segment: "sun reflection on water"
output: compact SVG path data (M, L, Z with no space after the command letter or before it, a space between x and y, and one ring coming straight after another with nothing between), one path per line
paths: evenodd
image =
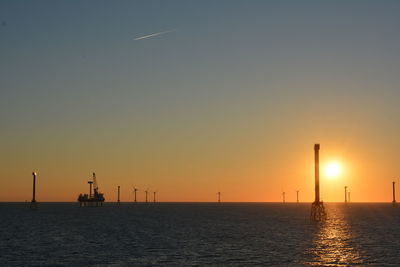
M314 238L312 247L308 252L311 259L306 265L319 266L340 266L359 265L363 263L358 249L353 241L354 237L346 218L344 210L346 207L342 205L336 205L328 210L328 217L326 221L315 225L315 227L318 227L315 238Z

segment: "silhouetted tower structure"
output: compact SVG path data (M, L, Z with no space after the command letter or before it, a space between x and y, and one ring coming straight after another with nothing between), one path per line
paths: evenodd
M283 199L283 203L285 203L285 192L283 192L282 195Z
M89 198L93 197L92 196L92 187L93 181L88 181L89 186L90 184Z
M32 172L33 180L33 188L32 199L31 203L30 208L35 208L37 207L36 202L36 177L37 173L36 172Z
M344 187L345 193L345 203L349 202L347 200L347 186Z
M153 201L155 204L156 200L156 193L158 192L154 191L153 194Z
M136 204L137 200L137 193L138 189L134 187L134 201Z
M148 190L145 191L145 197L146 195L145 200L146 204L148 201Z
M120 205L120 186L118 186L118 196L117 205Z
M393 198L392 205L395 206L397 204L396 199L395 187L395 183L393 180L392 185L392 190Z
M299 190L297 190L296 193L296 198L298 204L299 202Z
M217 192L218 198L218 203L222 202L221 201L221 192Z
M350 193L349 191L348 193L348 202L350 203L351 202Z
M315 143L314 148L315 169L315 200L312 204L311 213L311 219L315 220L316 221L320 221L326 219L326 212L322 201L320 201L320 193L319 172L319 155L320 145Z
M93 173L93 180L88 182L90 188L89 192L89 196L88 194L79 194L78 199L77 199L80 204L81 207L85 207L89 206L93 207L94 206L102 206L105 199L103 194L99 192L99 188L98 187L95 173ZM93 194L92 191L92 184L93 186Z

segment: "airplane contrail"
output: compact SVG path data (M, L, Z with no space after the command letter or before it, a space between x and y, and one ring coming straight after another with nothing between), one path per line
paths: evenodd
M133 40L137 41L135 40L140 40L156 36L168 33L175 31L175 29L171 30L160 32L155 33L143 36L138 37Z

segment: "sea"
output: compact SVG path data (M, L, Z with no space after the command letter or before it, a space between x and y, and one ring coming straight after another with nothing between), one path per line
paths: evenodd
M79 203L38 203L36 209L29 209L29 203L0 203L0 266L212 266L400 266L400 207L394 207L389 203L382 204L370 203L324 203L328 216L324 222L315 222L310 219L311 203L123 203L119 206L115 203L105 203L103 207L79 207Z

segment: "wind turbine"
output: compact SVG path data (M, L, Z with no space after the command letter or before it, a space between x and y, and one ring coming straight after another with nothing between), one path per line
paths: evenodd
M218 203L222 202L221 201L221 192L217 192L218 196Z
M31 203L30 208L36 208L36 178L37 174L36 172L32 172L33 180L33 194Z
M285 192L282 193L283 199L283 203L285 203Z
M148 200L148 189L147 188L145 192L146 196L145 201L147 204Z
M154 191L153 194L153 201L155 204L156 200L156 195L157 191Z
M118 196L117 205L121 204L120 203L120 186L116 187L118 188Z
M137 193L138 189L135 187L133 187L134 195L134 201L136 204L137 200Z

